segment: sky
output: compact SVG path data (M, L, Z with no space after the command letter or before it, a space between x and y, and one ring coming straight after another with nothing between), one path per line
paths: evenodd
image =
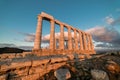
M119 44L120 46L120 0L0 0L0 46L8 45L17 46L33 46L33 42L35 31L36 33L37 19L37 15L41 13L41 12L45 12L53 16L54 16L54 18L60 21L68 24L78 29L85 31L93 36L94 45L102 47L103 46L107 46L120 47ZM43 35L46 37L46 35L49 35L49 31L50 27L46 26L45 27ZM45 24L46 23L49 25L48 21L43 23ZM58 27L56 31L60 31Z

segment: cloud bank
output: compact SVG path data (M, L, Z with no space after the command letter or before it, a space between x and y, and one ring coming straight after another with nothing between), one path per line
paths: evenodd
M112 28L110 28L102 26L96 26L96 27L86 30L86 32L92 35L94 40L98 42L98 41L103 42L113 42L119 39L120 35L120 33L116 30L115 29L115 28L110 27Z
M98 26L91 28L85 31L86 32L92 35L94 41L97 42L102 42L102 45L106 45L106 43L108 43L112 45L113 46L119 46L120 44L120 33L113 27ZM29 42L34 42L35 36L35 34L25 34L24 33L25 37L24 41ZM42 37L42 43L49 43L50 38L50 34L48 34ZM68 38L68 32L64 32L64 37L66 41ZM59 33L55 33L55 38L58 39L60 38L60 33L58 32ZM72 31L72 37L74 37L74 33ZM99 45L101 45L100 43Z

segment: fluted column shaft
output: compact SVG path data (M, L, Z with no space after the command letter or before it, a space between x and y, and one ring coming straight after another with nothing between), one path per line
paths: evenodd
M55 24L54 20L51 20L50 23L51 23L50 36L50 49L53 50L55 49L55 28L54 24Z
M91 45L91 49L93 52L94 48L92 40L92 36L90 34L90 45L91 43L90 47Z
M38 19L36 32L34 44L34 50L38 50L41 49L41 43L42 31L42 17L40 16L38 16Z
M88 39L87 34L85 34L86 40L86 50L88 50Z
M87 44L86 39L86 35L87 34L83 33L83 37L84 45L84 49L87 50Z
M80 50L83 50L83 42L82 38L82 34L79 30L79 34L80 44Z
M77 36L77 32L78 31L74 30L74 34L75 44L75 50L78 50L78 41Z
M64 28L63 24L60 24L60 37L59 41L60 39L60 44L59 49L64 49Z
M68 31L68 49L71 50L72 50L72 37L71 32L71 28L69 26Z
M91 50L90 45L90 39L89 35L87 35L88 43L88 50Z

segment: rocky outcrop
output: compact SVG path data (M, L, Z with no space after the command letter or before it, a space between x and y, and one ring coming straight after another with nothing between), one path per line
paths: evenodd
M25 52L20 54L15 53L11 54L1 54L0 57L0 80L2 79L3 80L19 80L17 79L24 80L36 80L43 76L43 75L48 73L52 70L54 70L54 71L61 67L62 66L66 65L68 61L74 60L74 55L70 54L72 55L59 55L43 56L38 55L40 54L36 54L29 52ZM82 56L83 58L83 55Z
M42 56L29 52L25 52L21 54L15 54L17 53L11 54L4 54L0 55L0 80L45 80L59 80L65 78L63 79L74 80L89 80L93 79L98 80L120 80L120 56L117 52L117 54L112 54L94 55L92 56L80 54L72 54L58 55ZM63 68L64 67L66 68Z

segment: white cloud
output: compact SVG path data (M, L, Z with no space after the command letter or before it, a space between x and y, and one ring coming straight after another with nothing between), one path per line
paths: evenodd
M111 24L115 21L113 17L109 16L108 15L105 19L107 24L111 25Z
M33 42L35 37L35 34L26 34L25 39L23 39L27 42Z
M105 20L107 24L114 26L120 24L120 17L116 19L113 18L111 14L110 16L105 17Z
M115 28L111 27L97 26L95 27L94 27L90 29L86 30L86 32L92 35L94 40L96 40L94 41L98 43L99 42L108 43L114 45L114 46L119 45L120 45L120 34Z

